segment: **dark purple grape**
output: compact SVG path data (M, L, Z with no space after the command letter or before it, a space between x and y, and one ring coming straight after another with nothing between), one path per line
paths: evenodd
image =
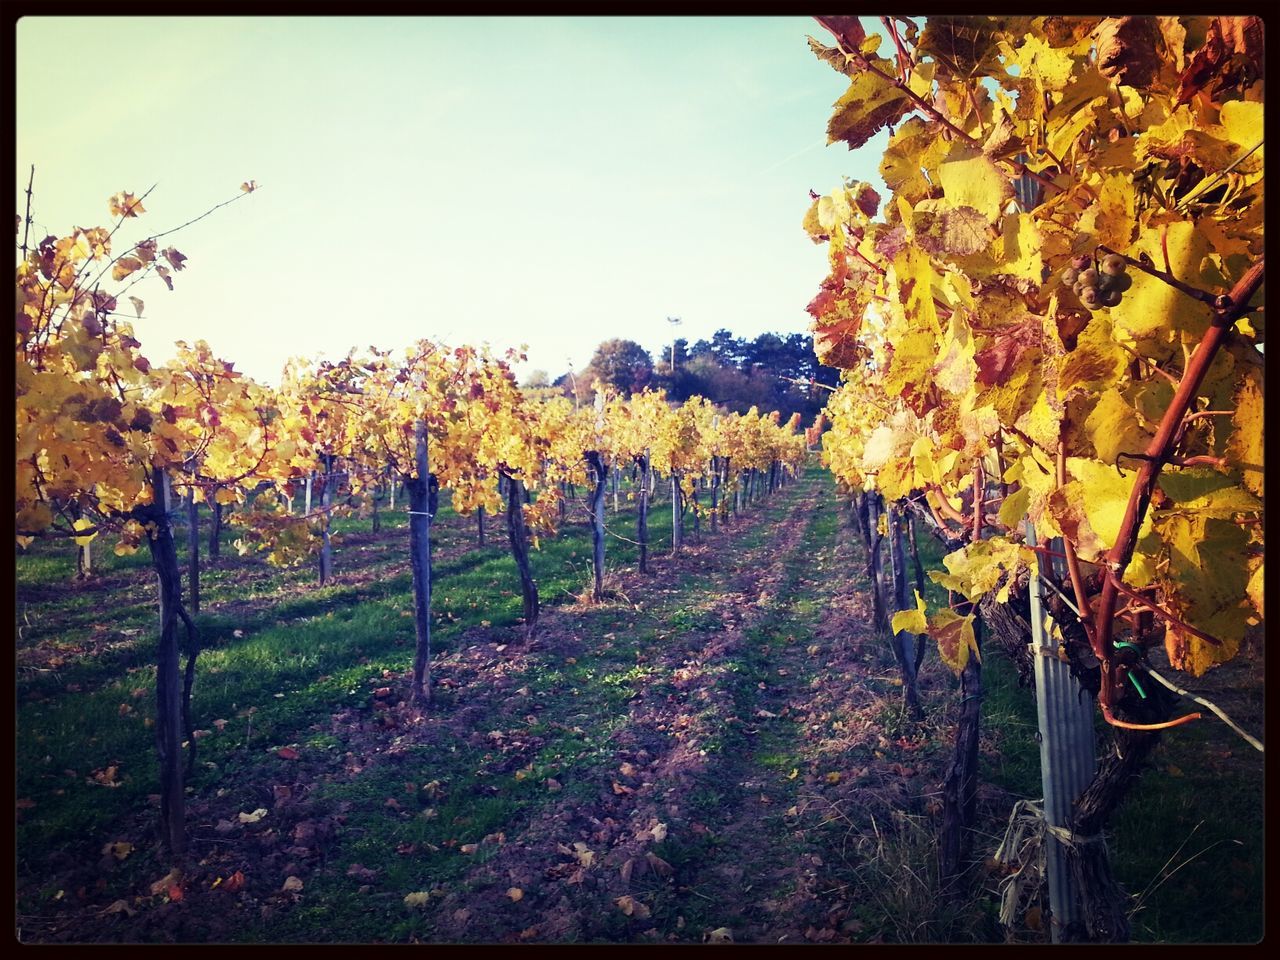
M1121 292L1113 289L1102 296L1101 303L1107 307L1117 307L1121 301L1122 297Z
M1092 309L1101 305L1101 296L1095 287L1087 287L1081 295L1081 299L1084 304Z
M1115 254L1108 254L1101 262L1101 271L1110 275L1116 275L1124 273L1127 267L1127 264L1123 257Z
M1116 289L1122 292L1127 291L1132 285L1133 281L1131 276L1125 272L1116 277L1113 282Z
M1072 258L1071 263L1072 267L1078 270L1083 270L1090 266L1092 261L1088 255L1078 255Z
M1084 283L1091 286L1096 285L1100 279L1100 275L1096 269L1089 268L1081 272L1079 279Z

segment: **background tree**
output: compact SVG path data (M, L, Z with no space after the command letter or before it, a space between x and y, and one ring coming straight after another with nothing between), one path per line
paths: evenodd
M641 345L631 340L615 338L600 343L587 368L578 378L589 383L597 380L619 393L626 395L642 390L652 381L654 373L652 357Z

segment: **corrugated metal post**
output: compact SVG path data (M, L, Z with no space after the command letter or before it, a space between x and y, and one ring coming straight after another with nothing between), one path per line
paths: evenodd
M1033 656L1039 734L1045 821L1049 826L1068 830L1074 803L1093 778L1096 765L1093 698L1071 676L1069 663L1059 658L1057 641L1053 638L1053 623L1042 602L1042 585L1038 576L1031 576L1029 586ZM1067 926L1081 922L1078 896L1061 841L1049 829L1044 838L1050 902L1050 930L1052 942L1060 942ZM1026 524L1027 544L1036 544L1034 525L1028 520ZM1046 569L1044 559L1038 559L1036 573Z

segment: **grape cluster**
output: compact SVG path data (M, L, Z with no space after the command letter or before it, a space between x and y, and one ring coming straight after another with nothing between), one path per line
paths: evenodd
M1124 293L1132 284L1132 279L1126 272L1127 264L1124 258L1115 254L1108 254L1097 264L1089 255L1079 255L1073 258L1070 267L1063 271L1062 281L1071 287L1084 305L1091 310L1118 306Z

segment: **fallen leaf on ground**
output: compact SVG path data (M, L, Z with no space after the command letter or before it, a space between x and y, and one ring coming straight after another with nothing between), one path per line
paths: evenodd
M430 897L430 893L425 891L421 891L408 894L402 899L405 905L411 907L422 907L426 905Z
M473 854L478 850L479 844L475 843L467 843L469 844L464 844L459 847L459 851L464 854L469 855Z
M712 943L733 943L734 941L732 930L726 927L722 927L709 931L705 938L705 942Z
M102 848L102 855L112 855L118 860L123 860L128 857L134 848L132 844L124 841L109 843Z
M651 912L647 906L642 902L635 899L629 895L625 895L616 899L615 903L618 907L625 915L639 919L645 919L649 917Z
M278 757L288 760L297 760L301 757L298 751L290 747L283 747L276 751Z
M264 818L268 812L266 808L260 807L250 813L240 812L238 816L240 823L245 824L258 822Z
M244 887L246 880L245 875L238 870L227 878L221 887L230 892L236 892L240 890Z
M299 877L290 875L284 882L281 889L286 892L297 892L302 890L304 886L303 882Z
M180 868L175 867L170 872L160 879L150 885L149 889L151 896L158 896L165 892L169 887L178 884L181 880L182 876L182 872Z
M102 911L102 915L123 913L127 916L132 917L136 911L131 908L125 900L120 899L115 901Z
M518 902L523 898L524 894L521 888L512 886L506 892L507 897L513 902Z
M666 877L671 876L674 871L670 863L651 852L646 852L645 856L649 865L659 876Z

